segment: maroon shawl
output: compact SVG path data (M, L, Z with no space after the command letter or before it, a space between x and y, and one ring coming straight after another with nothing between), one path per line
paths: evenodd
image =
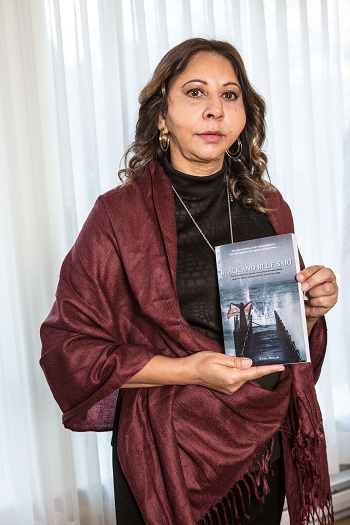
M180 357L204 350L223 352L223 347L192 329L181 315L176 292L176 225L173 195L170 182L159 164L153 161L136 182L114 189L98 199L73 247L63 263L54 306L41 328L42 348L41 364L53 394L63 413L63 424L75 431L103 431L112 429L118 387L133 377L156 353L171 357ZM237 508L231 487L237 487L253 462L278 429L282 430L288 505L292 525L302 525L318 518L323 525L333 523L324 433L314 385L320 373L326 346L326 323L322 317L313 329L310 339L312 363L287 366L274 391L261 388L256 382L247 382L231 397L199 386L167 386L125 390L118 434L118 451L123 469L147 524L152 525L192 525L202 519L211 524L210 512L217 512L221 508ZM293 222L289 207L276 190L268 195L268 206L274 210L270 220L277 234L293 232ZM259 473L253 476L254 491L262 501L265 493L268 452L262 459Z

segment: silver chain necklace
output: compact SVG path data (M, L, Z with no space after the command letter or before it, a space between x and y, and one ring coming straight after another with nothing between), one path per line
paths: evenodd
M178 193L176 189L172 185L172 189L186 211L192 221L210 248L215 255L215 250L214 248L205 235L202 230L197 223L184 202ZM230 229L231 243L233 243L233 233L232 220L230 202L230 196L229 179L226 175L226 185L227 197L228 207L229 223Z

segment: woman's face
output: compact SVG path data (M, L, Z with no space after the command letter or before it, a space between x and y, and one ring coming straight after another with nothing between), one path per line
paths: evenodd
M171 163L177 170L194 175L209 175L220 170L223 164L225 152L236 140L244 128L246 120L241 88L231 64L227 59L219 55L207 52L201 52L192 58L187 67L174 82L169 89L168 98L168 110L165 118L161 115L159 119L158 127L170 135L170 149Z

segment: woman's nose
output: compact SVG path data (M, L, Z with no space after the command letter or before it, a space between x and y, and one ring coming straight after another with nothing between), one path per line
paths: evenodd
M204 111L204 118L213 118L218 119L223 117L224 116L224 112L223 105L221 97L217 96L211 96L207 98L207 103L206 107Z

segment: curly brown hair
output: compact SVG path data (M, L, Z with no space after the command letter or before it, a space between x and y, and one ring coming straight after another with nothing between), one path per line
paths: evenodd
M175 80L185 69L192 58L199 53L208 52L216 54L225 58L231 63L241 87L246 117L246 125L240 136L242 144L242 153L238 159L227 157L228 172L231 182L232 195L242 204L251 207L263 213L268 213L264 193L273 187L262 178L267 171L267 158L262 149L265 138L265 103L262 97L250 84L242 58L236 48L227 42L212 39L196 38L190 38L171 49L162 59L156 68L151 79L142 90L139 96L140 107L138 120L136 126L135 139L124 155L125 168L119 171L120 180L133 181L137 174L141 172L152 159L164 160L164 156L170 154L164 152L160 149L158 122L159 115L166 115L167 109L167 94L171 85Z

